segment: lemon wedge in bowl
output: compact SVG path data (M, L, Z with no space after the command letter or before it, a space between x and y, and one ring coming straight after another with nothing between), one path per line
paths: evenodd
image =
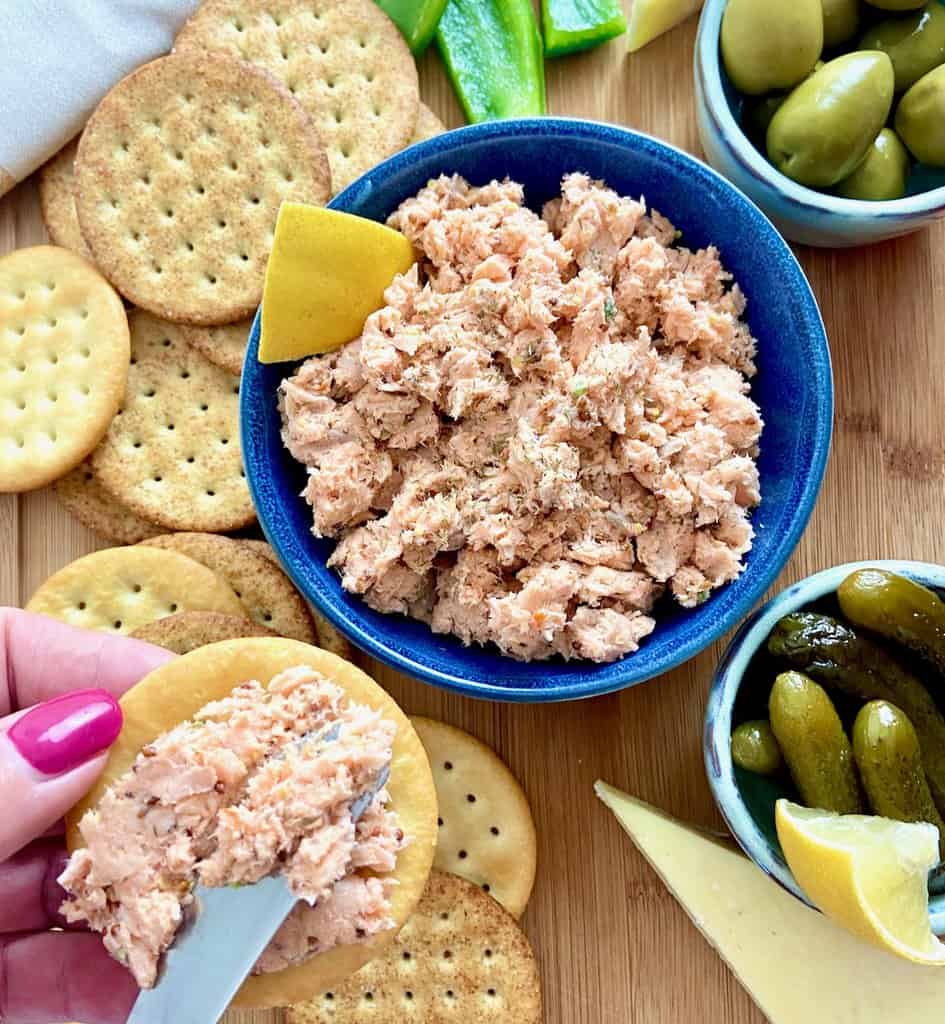
M928 874L939 862L938 829L931 824L902 822L866 815L840 815L817 809L809 809L780 798L776 806L777 833L788 865L802 889L822 912L860 938L917 964L945 966L945 946L931 931L928 912Z

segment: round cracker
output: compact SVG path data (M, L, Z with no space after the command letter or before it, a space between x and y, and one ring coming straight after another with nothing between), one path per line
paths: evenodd
M425 104L420 102L417 123L412 137L409 144L413 144L436 136L444 133L448 130L445 125L433 111Z
M333 189L336 193L382 160L409 144L418 117L419 87L415 62L396 24L371 0L205 0L184 26L174 43L177 52L220 52L258 64L279 78L293 93L311 117L328 151Z
M134 638L146 641L181 655L215 642L240 638L275 635L273 631L248 618L207 611L189 611L171 615L139 627L131 634Z
M519 782L493 750L468 733L447 724L422 717L411 718L429 756L437 788L440 813L436 867L460 876L481 887L496 899L517 919L524 912L534 884L537 856L536 830L527 798Z
M254 510L243 468L239 436L239 380L214 366L183 340L180 327L138 309L131 314L132 360L123 405L93 457L93 471L106 489L138 515L170 530L223 531L241 528L254 520Z
M239 598L252 619L278 635L313 644L317 643L316 631L304 601L287 576L266 558L233 539L206 533L176 533L161 536L145 541L146 545L177 551L205 565L227 581Z
M228 372L237 376L241 374L250 331L253 323L252 319L246 319L233 324L211 327L188 326L183 329L183 338L213 364Z
M44 245L13 251L0 260L0 492L20 492L40 487L58 478L80 463L102 438L121 400L129 365L129 326L120 298L104 278L86 261L68 249Z
M179 553L137 545L100 550L77 559L48 578L35 592L26 605L26 610L47 615L76 626L127 634L152 621L180 611L206 609L240 617L244 610L234 592L224 580L205 566Z
M420 898L431 867L436 837L436 794L425 752L410 722L389 695L359 668L321 649L283 638L254 638L212 644L175 659L147 676L120 699L125 722L97 784L67 817L67 843L72 850L81 842L76 826L83 813L98 802L108 785L128 770L142 747L210 702L224 697L235 687L252 679L266 683L282 670L301 665L310 666L343 688L350 700L370 707L397 724L389 782L390 806L400 816L400 826L412 841L399 853L393 877L398 881L391 898L391 914L396 928L361 943L335 948L284 971L247 978L234 1000L234 1005L262 1007L279 1006L311 998L315 993L346 978L388 945L399 927L411 916Z
M286 1024L402 1024L406 1020L435 1024L538 1024L542 1019L541 987L536 961L528 940L513 918L497 902L468 881L433 870L417 909L385 954L362 968L357 974L308 1003L287 1008Z
M350 642L315 607L306 601L306 605L315 627L318 646L348 660L352 660L354 656L354 649ZM264 557L282 571L279 561L270 545L264 541L246 539L237 541L251 550Z
M78 145L78 137L69 143L46 163L39 171L39 194L42 216L47 233L54 244L70 249L91 261L92 254L81 233L75 206L74 191L74 162Z
M90 461L86 460L54 484L54 493L61 504L84 525L95 532L119 544L135 544L161 533L161 528L138 516L122 504L103 488L95 476Z
M224 324L250 315L261 301L265 270L279 207L284 200L324 203L331 193L327 158L313 125L287 89L259 67L221 56L193 53L159 58L122 79L103 99L83 131L75 163L77 212L81 229L99 267L128 299L166 319L195 324Z

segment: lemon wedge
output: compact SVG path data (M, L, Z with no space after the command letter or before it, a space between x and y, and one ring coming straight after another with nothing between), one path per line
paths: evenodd
M264 285L259 362L274 363L332 351L361 334L367 316L384 305L384 292L397 274L406 273L417 259L412 245L401 233L371 220L343 212L287 201L280 209Z
M900 822L874 816L842 815L803 807L781 798L776 805L777 832L787 863L804 892L826 915L862 939L913 962L926 965L945 965L945 946L932 933L929 922L927 881L929 872L938 862L938 829L930 824Z

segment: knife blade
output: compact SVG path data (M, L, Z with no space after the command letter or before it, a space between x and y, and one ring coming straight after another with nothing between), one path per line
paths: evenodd
M141 990L126 1024L215 1024L265 948L298 900L282 875L276 875L246 886L213 888L198 886L194 892L194 901L164 958L159 979L154 988ZM390 768L386 764L368 789L351 804L352 818L356 823L388 780Z

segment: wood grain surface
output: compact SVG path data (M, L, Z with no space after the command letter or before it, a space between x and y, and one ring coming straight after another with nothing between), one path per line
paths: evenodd
M616 696L576 704L532 707L480 703L438 692L373 663L369 667L407 710L438 717L469 730L496 748L523 782L534 807L540 839L539 877L524 923L540 959L548 1024L673 1024L697 1020L717 1024L755 1024L764 1018L594 797L591 784L601 777L685 819L710 827L721 827L702 769L701 730L705 699L720 645L666 676ZM902 557L945 562L941 517L945 498L945 223L925 233L860 251L798 251L822 307L829 334L836 378L837 415L834 448L825 484L810 526L777 587L832 564L859 558ZM596 52L548 63L549 111L630 125L698 153L691 75L694 20L631 57L619 40ZM96 538L61 509L48 490L19 496L0 496L0 602L21 605L48 574L98 545ZM33 181L26 182L0 201L0 252L44 240ZM462 117L434 52L422 61L422 97L453 127ZM230 1024L276 1024L280 1013L229 1013Z

